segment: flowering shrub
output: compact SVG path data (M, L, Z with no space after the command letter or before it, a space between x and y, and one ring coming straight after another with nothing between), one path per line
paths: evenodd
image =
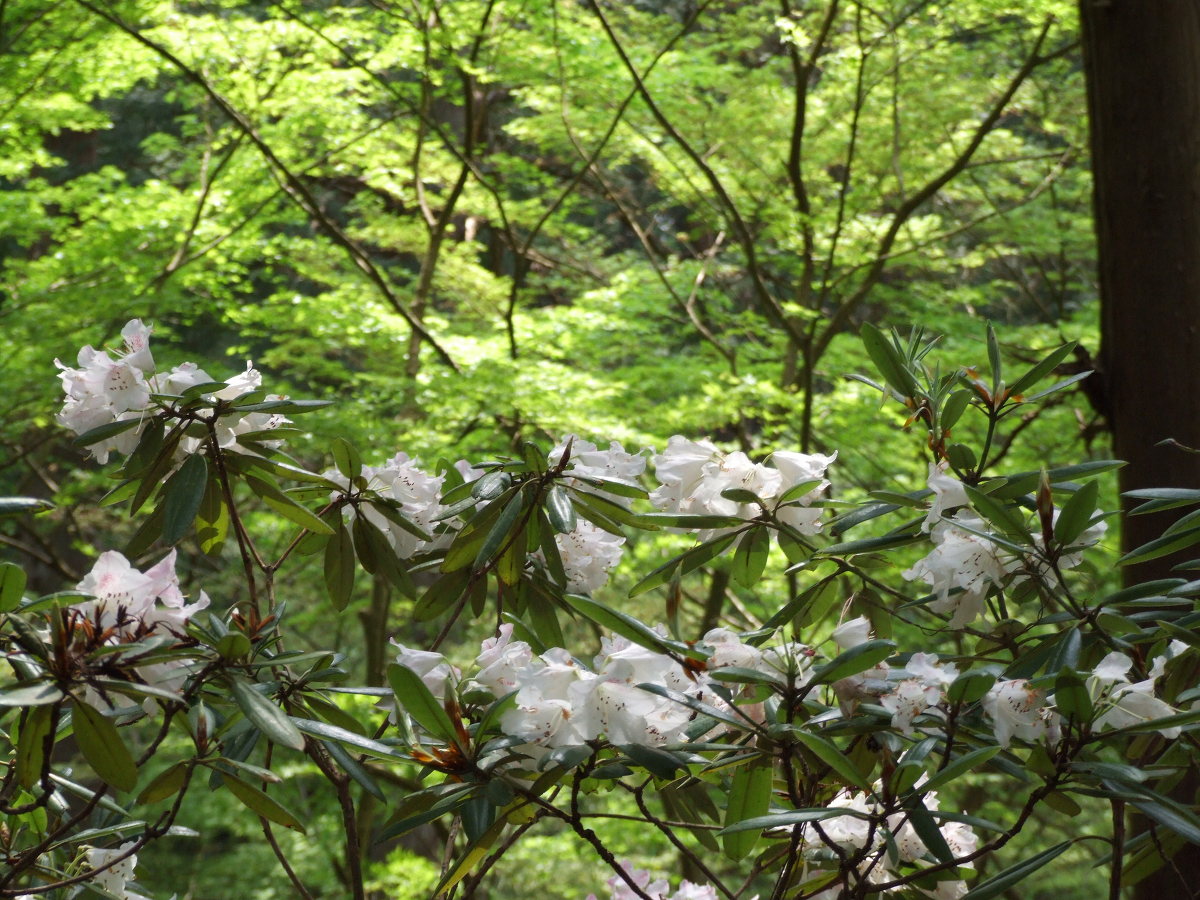
M1161 786L1191 762L1196 728L1194 601L1200 584L1172 578L1098 597L1079 590L1070 572L1105 533L1095 476L1118 464L1101 460L1034 473L992 474L988 461L993 435L1071 349L1062 347L1005 387L996 352L990 384L969 369L944 375L921 364L928 347L864 328L863 340L884 381L863 380L907 408L933 452L926 491L882 492L856 503L828 499L837 457L776 449L762 460L676 435L661 453L634 453L569 435L549 451L527 443L515 457L426 467L401 452L374 468L339 438L328 471L310 472L283 453L294 417L321 405L265 393L253 367L221 383L188 362L156 374L147 327L135 320L124 327L122 352L82 349L75 369L58 364L66 397L59 419L100 462L123 458L110 501L143 516L129 547L104 551L72 592L27 597L25 574L12 563L0 567L0 729L7 760L0 786L0 896L66 896L83 883L132 899L137 850L169 832L199 773L242 803L265 827L306 828L269 790L289 754L303 755L326 778L344 816L347 891L364 898L363 849L440 818L456 819L438 897L473 890L509 845L543 821L561 822L597 860L597 877L618 900L713 900L720 898L998 897L1086 834L976 879L975 861L1004 848L1043 808L1070 809L1073 795L1111 798L1118 822L1127 804L1153 822L1151 840L1126 839L1123 827L1094 836L1110 843L1114 887L1127 871L1147 872L1186 841L1200 843L1200 819ZM411 597L415 616L440 630L430 647L397 645L386 688L344 686L337 651L286 648L287 610L275 595L275 572L301 555L319 558L332 607L349 605L360 569ZM679 883L621 865L594 828L587 795L603 786L628 800L645 827L661 833L705 879ZM785 566L794 587L765 619L696 627L678 611L681 583L711 569L747 591ZM628 539L665 530L691 542L634 583L630 596L666 589L670 623L647 625L603 597ZM201 590L189 604L175 573L176 545L187 538L216 559L228 542L246 592L214 605ZM1006 779L1012 816L996 823L958 806L963 781L979 771ZM452 625L476 621L482 642L473 664L447 659L438 648ZM251 508L276 515L293 533L271 557L255 539L245 514ZM358 792L392 805L393 815L372 834L359 833ZM950 443L951 430L968 411L988 424L979 449ZM601 635L597 654L567 645L567 622L591 624ZM351 714L335 701L347 692L381 696L378 715ZM1187 530L1127 555L1143 560L1200 540ZM186 737L191 753L162 764L159 751L171 731ZM63 763L70 734L86 767L77 775ZM1187 491L1150 493L1151 504L1195 502ZM879 623L895 619L901 641L876 637ZM166 554L144 571L129 560ZM306 891L271 838L300 896ZM120 821L97 827L98 808Z

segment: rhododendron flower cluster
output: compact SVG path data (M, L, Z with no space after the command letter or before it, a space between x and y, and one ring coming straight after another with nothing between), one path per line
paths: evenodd
M567 481L602 492L604 485L591 485L585 479L604 479L635 486L647 467L644 455L628 453L619 442L610 442L608 449L601 450L594 444L573 435L565 435L547 456L550 466L558 466L569 447L570 455L565 472L579 477ZM612 495L614 501L628 503L627 498Z
M441 503L441 492L445 479L442 475L431 475L419 468L419 460L413 459L403 452L399 452L380 467L362 466L361 476L365 482L365 488L398 503L402 515L421 530L434 537L434 541L426 541L386 517L370 504L358 504L348 507L350 516L361 514L387 537L398 558L406 559L443 543L434 535L438 518L444 509ZM357 487L351 485L349 479L336 470L329 470L323 473L325 478L342 488L343 492L358 491Z
M181 590L175 568L176 553L173 549L160 562L143 572L133 567L121 553L112 550L102 553L89 573L76 586L78 591L93 598L70 606L76 616L77 625L98 636L104 645L113 646L158 637L178 639L186 636L186 623L198 612L208 607L211 600L201 590L195 602L188 604ZM181 659L138 665L139 674L147 684L171 691L179 691L187 675L187 663ZM89 688L85 696L95 706L106 705L98 693Z
M186 362L165 373L155 374L155 364L148 344L152 329L134 318L121 331L125 351L114 358L107 351L85 346L77 355L77 368L72 368L55 359L66 398L57 419L61 425L81 435L102 426L128 420L144 420L154 409L152 394L177 395L199 385L217 383L210 375L194 363ZM242 434L272 430L289 421L281 415L258 411L243 412L229 411L214 424L219 447L231 448ZM128 455L137 445L143 427L139 425L91 444L88 448L100 463L105 463L112 451ZM230 401L261 388L261 374L248 363L246 370L224 382L224 386L205 396L209 399ZM179 444L179 454L199 452L203 441L194 437L184 437ZM267 399L280 399L276 394Z
M824 473L837 457L777 450L771 457L774 467L752 462L742 451L726 453L707 441L693 441L677 435L670 438L666 450L651 459L660 485L650 496L650 502L660 510L675 513L734 516L751 520L762 513L759 503L731 499L723 494L731 490L749 491L766 503L778 500L792 488L803 483L815 482L813 488L778 510L778 518L802 534L816 534L820 527L820 509L809 508L829 485ZM717 532L710 530L701 533L702 539Z
M931 611L950 615L950 628L961 628L975 621L984 610L987 594L1010 579L1015 582L1032 576L1044 577L1053 570L1040 554L1045 552L1041 535L1035 535L1033 552L1023 557L1015 556L989 539L990 529L986 522L967 507L969 501L964 485L946 472L946 464L930 465L928 486L934 493L934 499L923 525L935 545L930 553L901 574L908 580L922 580L929 584L936 598L928 605ZM1099 541L1106 532L1106 523L1099 521L1086 528L1073 543L1074 552L1061 554L1056 561L1059 569L1074 568L1082 559L1082 549ZM1052 521L1057 521L1060 510L1054 509Z
M802 847L806 855L816 858L832 844L841 852L859 853L858 873L870 883L878 884L897 879L901 864L918 864L932 856L904 811L884 816L885 811L877 798L881 785L877 784L875 793L840 791L827 805L827 809L844 809L848 812L819 821L819 829L806 827ZM975 853L978 841L972 827L961 822L945 822L937 828L956 859ZM935 888L918 888L922 893L937 900L956 900L967 893L966 881L951 879L938 882ZM929 792L922 797L925 808L930 811L938 811L937 793ZM815 896L827 900L834 900L841 895L841 887L833 887ZM970 861L961 865L966 868L974 868ZM898 893L895 888L885 893Z

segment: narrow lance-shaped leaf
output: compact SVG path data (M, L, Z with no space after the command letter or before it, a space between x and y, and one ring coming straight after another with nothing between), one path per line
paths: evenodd
M248 808L261 817L303 834L307 832L298 817L276 800L258 788L229 773L222 773L223 784L234 796Z
M454 726L444 708L417 674L405 666L394 664L388 667L387 676L398 703L426 732L449 742L453 741L456 733Z
M268 698L253 688L249 683L234 679L232 687L234 698L248 719L271 741L296 750L302 750L304 746L304 738L283 710Z

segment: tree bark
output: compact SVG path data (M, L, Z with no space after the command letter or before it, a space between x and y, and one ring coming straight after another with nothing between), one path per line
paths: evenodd
M1200 7L1192 0L1080 0L1089 107L1101 307L1100 371L1116 457L1129 462L1120 475L1121 490L1167 486L1200 487L1200 456L1161 442L1171 439L1193 448L1200 447ZM1191 897L1200 883L1200 855L1188 849L1136 887L1136 898ZM1169 513L1126 518L1121 541L1126 551L1157 537L1171 520ZM1167 557L1125 569L1126 583L1171 576L1179 557ZM1174 798L1193 807L1197 782L1191 776L1173 791ZM1182 559L1199 556L1193 546ZM1143 830L1147 823L1135 821L1134 828Z

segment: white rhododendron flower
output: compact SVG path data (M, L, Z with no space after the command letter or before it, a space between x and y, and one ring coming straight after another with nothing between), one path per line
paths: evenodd
M1132 683L1127 676L1134 663L1126 654L1113 650L1097 665L1088 681L1089 692L1095 705L1105 710L1094 722L1094 729L1121 728L1175 715L1179 711L1154 696L1154 683L1163 674L1169 655L1156 657L1147 679ZM1160 729L1160 733L1166 738L1177 738L1182 730L1177 726ZM1173 646L1171 656L1179 651ZM1176 641L1172 645L1183 643Z
M202 590L194 603L188 604L181 590L175 570L176 551L172 550L160 562L143 572L136 570L120 552L107 551L98 558L92 569L76 586L77 590L94 598L71 605L81 621L98 634L106 634L105 643L112 646L158 637L180 639L186 637L186 625L192 616L209 606L209 598ZM138 672L146 684L176 693L181 690L189 672L189 660L179 659L138 665ZM93 705L102 708L110 705L99 692L87 686L84 698ZM142 704L148 713L152 712L156 701L148 699Z
M628 861L622 863L622 868L642 892L653 900L719 900L714 886L702 885L683 880L676 892L670 893L670 882L666 878L652 879L651 872L644 870L632 869ZM610 892L608 900L640 900L639 896L620 875L614 875L606 881ZM587 900L596 900L596 894L589 894Z
M1042 738L1052 741L1058 740L1060 727L1058 714L1046 706L1046 692L1035 688L1025 679L996 681L982 700L983 709L992 721L996 741L1006 749L1014 736L1026 741L1036 741Z
M418 467L419 460L413 459L402 451L379 467L363 466L361 476L366 482L366 488L376 492L382 497L397 501L402 515L435 540L427 542L391 521L368 503L346 507L350 518L360 514L387 537L398 558L407 559L418 553L439 547L445 539L434 535L438 517L443 511L440 496L445 477L430 475ZM337 470L328 470L322 475L348 493L353 489L348 479Z
M750 519L762 513L760 504L729 499L722 494L733 489L749 491L767 503L780 497L795 485L812 481L819 482L811 490L778 510L779 519L803 534L815 534L819 529L820 510L807 508L817 500L828 485L823 475L835 456L777 451L771 457L774 467L752 462L742 451L726 453L707 441L694 442L676 434L670 438L666 450L651 459L660 485L650 496L651 503L659 509L672 513L732 516ZM698 535L703 541L720 531L707 529Z
M1012 560L987 538L954 526L959 523L976 530L987 530L982 520L968 513L961 513L937 523L931 534L935 548L902 575L907 580L925 580L938 598L928 605L931 611L951 614L950 627L960 628L973 622L984 609L986 595L992 586L999 585L1012 568Z
M617 565L623 553L624 538L610 533L584 519L579 519L571 532L554 536L567 580L567 590L576 593L592 593L607 582L609 571Z
M606 450L601 450L594 444L575 435L565 435L546 457L551 467L558 467L570 443L570 456L564 472L584 478L595 478L611 480L634 486L638 485L638 478L645 472L646 460L642 454L629 454L619 442L611 442ZM606 494L612 500L627 506L629 499L618 495L607 494L602 486L595 486L569 478L567 483L574 483L585 488Z
M969 502L963 483L951 475L947 474L948 462L930 463L927 484L934 493L934 499L928 514L922 527L923 531L928 532L939 522L946 518L949 511L961 507L967 506Z
M143 895L134 891L126 885L135 879L134 873L137 863L137 854L132 854L115 862L111 862L135 846L135 842L129 841L114 849L88 848L86 855L87 865L99 871L89 880L98 887L121 900L150 900Z
M194 363L186 362L166 373L154 374L155 365L149 346L151 328L134 318L122 330L125 351L115 359L105 351L86 346L77 355L78 368L71 368L55 360L66 397L58 422L79 435L101 426L131 419L141 420L153 413L151 393L178 395L196 386L218 381ZM226 448L234 447L241 435L275 429L289 421L281 415L261 412L240 413L234 412L222 416L215 424L218 444ZM247 362L246 370L225 381L226 386L205 397L210 400L232 400L261 388L261 374ZM143 426L139 425L87 447L101 464L106 462L112 451L127 455L137 446ZM185 436L178 444L179 455L200 452L204 443L200 438ZM278 442L258 440L267 446L275 446ZM284 399L277 394L267 399Z

